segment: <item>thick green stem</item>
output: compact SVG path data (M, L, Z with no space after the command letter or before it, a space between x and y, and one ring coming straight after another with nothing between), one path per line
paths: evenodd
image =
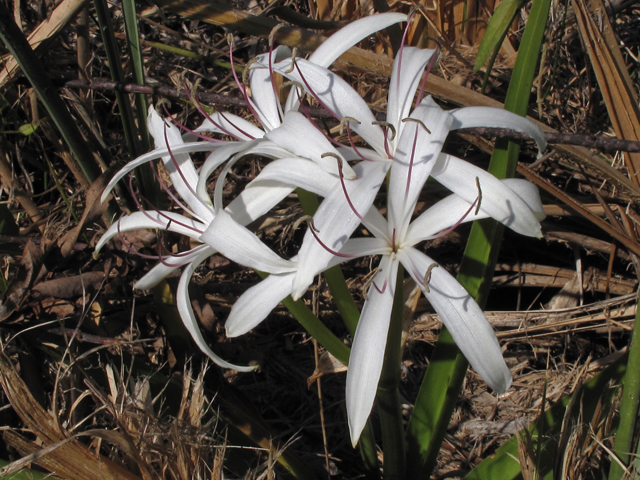
M629 347L628 367L623 381L622 394L619 413L620 417L618 429L615 437L614 452L625 466L630 466L630 453L633 449L637 421L640 396L640 354L640 308L636 314L635 322ZM618 480L622 478L625 472L621 465L612 459L609 474L609 480ZM634 463L634 468L638 469L640 463L637 459Z
M402 353L402 330L404 305L403 288L404 269L400 264L397 274L396 289L394 295L394 300L384 356L384 362L377 393L377 406L382 430L384 458L384 480L401 480L405 478L405 445L400 397L398 387L400 379L400 365Z

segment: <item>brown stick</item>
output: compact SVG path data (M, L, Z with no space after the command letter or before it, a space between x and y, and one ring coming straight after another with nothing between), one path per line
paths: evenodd
M548 144L576 145L599 150L605 152L613 152L619 150L629 152L640 152L640 142L587 134L559 133L545 132ZM189 92L162 85L149 85L123 84L107 80L98 79L88 83L81 80L72 80L65 83L66 88L119 91L126 93L141 93L167 97L190 99ZM527 135L510 129L500 128L477 127L461 129L456 132L487 137L493 137L506 138L512 140L530 140ZM195 95L200 102L217 105L246 107L245 99L238 97L232 97L219 94L200 92ZM334 118L331 114L325 110L311 107L306 107L311 115L318 118Z

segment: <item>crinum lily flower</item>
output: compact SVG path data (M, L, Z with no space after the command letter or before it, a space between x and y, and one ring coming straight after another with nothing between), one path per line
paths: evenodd
M107 231L96 247L96 254L112 238L119 233L144 228L160 229L185 235L196 241L205 233L218 229L225 234L215 242L217 250L204 243L178 255L158 254L160 262L135 284L136 289L152 288L177 269L184 267L177 290L177 306L182 319L199 348L220 366L241 371L254 369L230 364L217 356L208 346L202 335L190 303L188 287L192 275L201 263L219 250L232 259L239 259L243 264L265 272L280 273L293 270L292 263L278 257L244 227L264 214L298 187L326 196L333 185L338 182L338 170L335 164L314 153L332 151L329 142L316 130L307 128L307 134L295 133L295 139L306 138L307 145L316 145L312 153L295 148L288 152L264 136L278 129L285 119L286 129L295 118L286 115L298 106L294 99L281 108L272 68L260 68L261 64L270 65L292 54L287 47L279 47L256 58L254 67L247 68L250 91L235 77L249 107L262 129L236 115L220 112L209 114L201 109L205 119L202 125L182 137L177 127L164 122L152 107L149 112L148 126L157 148L129 163L115 175L103 193L103 201L118 182L140 165L158 159L162 160L168 172L173 186L184 204L165 187L173 199L184 211L185 215L169 211L143 210L122 218ZM214 170L230 159L225 174L234 162L250 153L276 159L224 210L215 208L206 190L208 178ZM309 58L319 66L329 66L346 50L370 34L406 19L406 15L393 13L365 18L352 23L334 35ZM197 152L211 152L198 174L189 154ZM230 141L201 136L203 132L222 134L235 139ZM347 165L343 174L348 178L354 177ZM281 139L284 132L274 134L274 139ZM295 173L282 178L282 171Z
M394 188L398 188L408 197L420 191L430 175L453 192L468 200L476 190L474 178L459 178L457 173L464 170L467 163L449 155L440 170L432 171L448 133L456 129L481 126L510 128L526 133L536 140L540 151L547 147L543 131L527 120L508 111L486 107L468 107L446 112L440 109L429 96L422 100L421 77L436 51L403 46L394 62L389 90L386 122L378 121L359 94L341 78L325 68L303 59L287 59L273 66L274 70L293 81L314 98L346 127L350 145L337 147L341 159L331 152L324 153L345 166L343 160L361 160L379 165L366 170L376 178L369 181L380 185L390 168L393 175L405 175L404 182L394 182ZM314 223L321 241L316 241L316 235L308 229L298 256L298 271L294 280L293 298L300 298L313 280L314 272L324 269L333 256L322 244L338 251L361 222L356 212L367 212L378 191L374 189L356 188L352 180L345 175L321 205L314 217ZM284 124L266 136L272 138L281 133L283 138L276 142L283 148L291 150L297 140L293 134L285 134L288 125ZM356 147L352 133L358 134L371 148ZM417 107L411 111L413 100L419 88ZM410 211L403 210L404 214L411 215Z
M388 196L389 220L385 219L374 206L360 221L374 237L349 239L338 252L332 252L331 260L325 268L319 268L314 274L353 258L372 255L382 255L376 274L370 286L353 341L347 376L346 400L351 440L356 444L372 408L381 371L396 285L396 277L400 263L419 286L442 320L474 370L497 392L504 392L511 384L511 375L502 357L500 347L491 326L479 306L454 277L416 247L419 243L446 234L461 223L484 218L493 217L517 232L535 236L540 234L539 220L545 216L536 187L527 181L515 179L499 180L480 169L470 171L475 174L476 195L472 202L454 194L435 204L410 223L410 214L416 201L406 199L403 194ZM293 292L296 272L270 276L244 293L234 305L226 324L227 335L233 337L244 334L259 324L280 301ZM365 167L372 168L365 161L353 167L362 183L366 183ZM449 158L442 156L434 169L445 168ZM499 195L488 195L497 189Z

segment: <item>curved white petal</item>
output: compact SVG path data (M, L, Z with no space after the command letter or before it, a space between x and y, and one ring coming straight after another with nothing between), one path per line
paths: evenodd
M266 134L268 139L297 156L311 160L327 172L338 176L338 157L342 163L343 176L348 179L355 179L355 173L329 141L303 114L294 111L290 111L285 114L284 122L276 129ZM327 153L333 155L323 157Z
M342 261L346 261L360 257L376 255L387 255L391 253L391 248L389 244L386 240L372 237L366 238L350 238L338 253L349 256L351 258L343 258Z
M423 293L437 312L458 346L476 372L481 376L490 387L499 393L505 392L511 384L511 374L502 356L500 346L493 330L481 309L460 283L442 267L431 268L428 290L422 284L425 273L436 262L414 248L407 248L399 252L399 258L413 278L421 287Z
M347 201L341 184L337 184L322 203L314 216L314 221L318 236L326 246L334 251L339 251L349 238L360 222ZM388 170L389 164L381 162L361 162L353 168L358 176L358 180L346 181L346 187L352 204L361 215L369 210ZM301 297L313 280L316 271L324 269L334 254L324 248L315 238L308 229L298 255L298 272L294 281L293 298L297 299Z
M400 121L408 116L411 110L414 97L425 69L429 61L434 54L435 50L410 47L405 46L400 51L395 59L390 81L387 110L387 122L391 124L395 127L397 135L391 143L393 151L398 143L401 131L405 127Z
M296 270L295 263L282 259L269 248L253 233L238 223L225 211L221 210L199 239L213 248L231 260L241 265L264 272L273 273L286 273Z
M452 194L430 207L411 223L404 241L406 245L412 246L422 241L430 239L435 235L460 223L464 223L489 217L486 211L481 209L476 213L476 208L470 209L472 204L456 194ZM545 215L537 187L529 181L518 179L504 179L500 182L509 188L521 198L530 208L538 220L544 219Z
M262 322L281 301L291 294L292 287L293 273L287 274L271 275L246 291L239 297L232 308L225 325L227 337L236 337L246 333Z
M121 217L118 221L114 222L111 226L100 239L95 248L96 255L107 242L120 233L134 230L145 229L160 229L178 233L197 240L206 228L206 225L202 223L173 212L159 211L139 211L126 216Z
M280 125L282 112L278 93L274 90L268 65L270 54L273 64L291 55L291 50L287 47L283 46L279 46L270 53L266 53L258 56L257 61L250 66L249 81L251 92L251 98L254 104L254 108L260 122L267 132L276 128Z
M500 128L508 128L526 134L536 142L540 156L547 146L546 136L540 128L526 118L506 110L492 107L466 107L458 109L452 110L449 112L456 120L451 129L455 129L481 127Z
M224 210L231 215L233 219L241 225L246 226L266 213L282 200L292 193L295 187L291 185L287 185L275 180L271 180L248 185Z
M211 199L207 191L207 182L212 173L223 163L239 152L248 149L251 144L250 142L243 141L239 142L230 142L224 146L218 149L210 155L206 159L200 170L196 190L198 196L202 201L212 205Z
M137 167L154 160L159 159L169 154L169 150L165 147L157 148L152 151L142 155L129 162L120 170L113 177L105 189L101 197L101 202L104 202L116 184ZM171 151L175 154L192 153L210 151L214 151L221 147L226 143L215 143L203 141L186 143L179 145L172 146Z
M346 81L328 70L303 59L297 59L295 68L290 72L291 60L282 61L274 68L281 74L287 78L303 85L308 92L316 97L332 112L339 118L350 117L354 118L361 123L350 122L350 128L363 138L367 143L377 151L384 155L384 136L381 127L373 124L376 120L365 101L360 96Z
M241 141L246 141L264 137L264 131L254 125L246 120L236 115L225 112L214 112L208 116L200 126L194 130L196 133L209 132L213 132L231 136Z
M406 21L408 17L404 14L396 13L385 13L383 14L373 15L351 22L348 26L344 27L323 42L309 58L309 61L321 66L327 68L345 52L354 45L370 35L394 24Z
M438 106L430 96L424 99L410 116L420 121L424 125L414 122L406 122L394 158L389 179L388 205L389 211L389 228L396 229L396 238L403 238L407 229L420 193L437 160L454 119ZM428 128L430 133L426 131L424 127Z
M350 356L346 382L346 403L349 427L352 444L356 445L372 409L383 364L391 313L395 292L398 264L397 260L393 260L388 256L384 256L379 266L380 272L375 279L376 285L372 284L368 293L368 299L365 303L357 327Z
M189 154L178 154L173 151L173 146L185 144L177 127L164 121L151 105L147 122L149 133L153 136L156 147L171 147L171 154L162 157L162 161L170 176L174 188L180 196L187 204L194 214L204 221L211 218L213 212L212 207L203 203L198 197L195 192L198 181L198 175Z
M264 168L260 173L248 186L258 186L265 182L273 183L277 182L283 185L288 185L301 188L324 197L329 193L339 180L337 174L332 175L312 161L301 158L284 158L282 159L273 161Z
M176 270L183 267L197 258L202 255L204 250L208 251L208 257L217 252L206 245L200 245L177 257L166 257L164 263L158 263L140 279L134 285L134 289L143 290L147 290L154 287Z
M478 179L482 196L480 208L493 218L518 233L529 236L540 238L542 234L539 222L530 207L512 190L491 174L459 158L446 154L440 154L431 175L443 185L456 194L468 201L473 202L479 194L475 179Z
M238 366L225 361L218 356L210 349L201 332L198 322L191 305L188 287L192 276L195 270L199 265L203 261L210 255L209 250L205 250L187 265L181 276L178 286L176 296L177 307L182 320L197 346L210 358L218 365L222 367L232 369L241 372L249 372L254 370L258 367L244 366Z

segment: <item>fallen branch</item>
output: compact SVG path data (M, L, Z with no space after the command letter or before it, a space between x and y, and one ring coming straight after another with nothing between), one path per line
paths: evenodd
M545 132L548 144L576 145L599 150L605 152L623 151L628 152L640 152L640 142L624 140L599 135ZM70 88L115 91L126 93L140 93L174 98L191 99L191 93L184 89L178 89L163 85L149 85L123 84L107 80L98 79L88 83L82 80L73 80L65 82L65 87ZM461 129L456 132L487 137L498 137L513 140L531 140L526 134L503 128L496 128L479 127ZM246 103L243 98L203 92L196 92L195 96L199 102L207 104L229 106L246 107ZM306 108L312 116L319 118L333 118L331 114L324 109L308 107Z

